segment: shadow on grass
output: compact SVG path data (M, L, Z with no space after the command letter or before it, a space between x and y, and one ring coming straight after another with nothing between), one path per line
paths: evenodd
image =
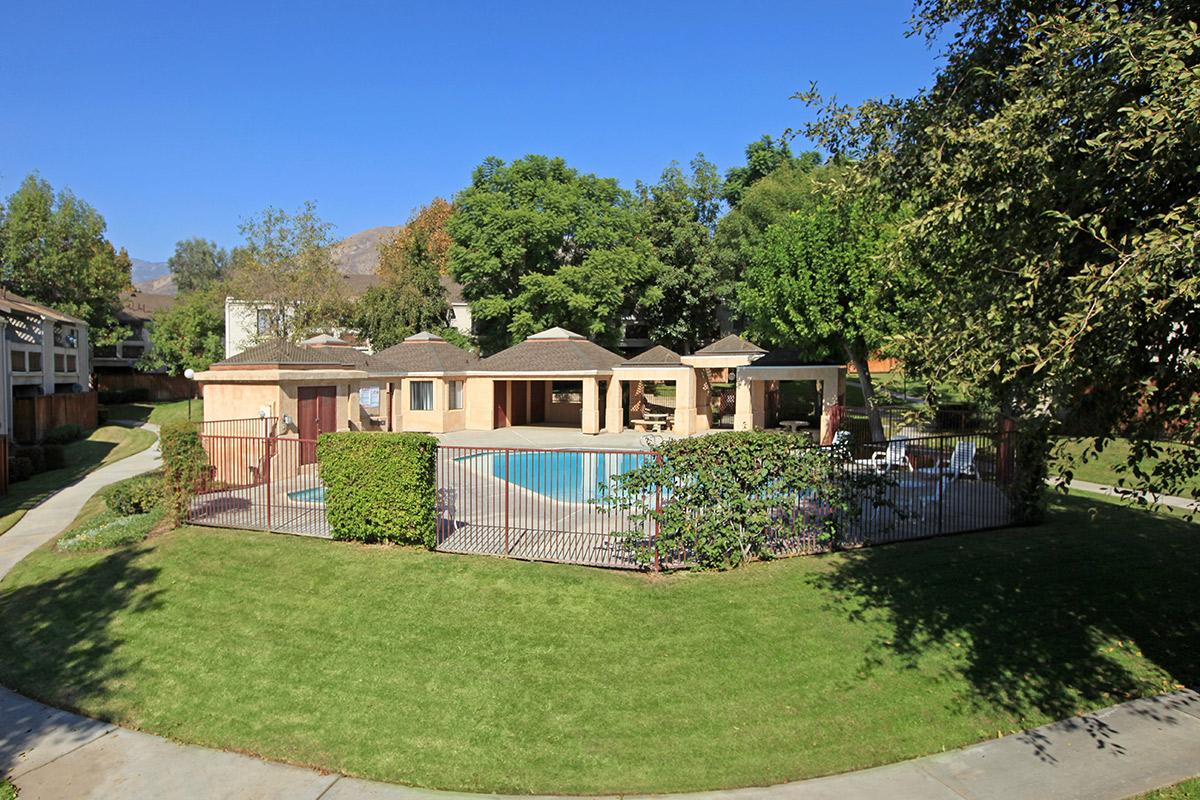
M43 581L12 588L0 583L0 683L28 696L62 708L75 709L89 701L101 698L127 674L130 665L122 663L117 653L123 638L111 628L115 616L152 610L160 605L159 591L151 587L160 570L138 565L139 549L117 551L93 563ZM14 720L6 718L0 728L0 775L6 774L39 731L35 720Z
M114 442L91 440L79 440L67 446L67 467L39 473L23 481L11 483L8 494L0 499L0 517L22 510L28 510L41 503L62 489L76 483L103 461L118 445Z
M963 654L952 669L968 681L970 697L964 699L981 708L1004 711L1019 720L1033 716L1067 718L1085 707L1107 706L1134 696L1200 683L1200 527L1133 509L1075 497L1055 500L1048 521L1041 526L868 549L846 555L833 571L816 579L852 620L881 612L894 629L874 642L865 669L897 656L915 668L928 646L943 646ZM1113 736L1094 717L1079 724L1096 724L1096 745ZM1141 655L1167 674L1169 681L1145 666ZM1048 743L1032 742L1044 755Z
M101 410L105 413L107 419L111 421L134 421L143 422L148 421L154 407L148 404L122 404L101 406Z

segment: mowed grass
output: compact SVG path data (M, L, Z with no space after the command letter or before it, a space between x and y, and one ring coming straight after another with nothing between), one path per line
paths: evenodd
M755 565L732 573L654 576L190 527L104 554L34 553L0 585L0 682L43 701L182 740L383 780L456 790L563 793L683 791L766 784L873 766L942 750L1200 680L1200 528L1177 520L1079 497L1057 499L1048 524Z
M10 484L8 494L0 498L0 534L4 533L19 521L29 509L41 503L56 491L75 482L92 470L142 451L154 443L156 436L148 431L117 426L103 426L91 431L84 439L65 445L66 464L64 468L39 473L27 480Z
M1200 779L1193 779L1162 789L1139 795L1135 800L1200 800Z
M1117 438L1110 440L1101 452L1085 461L1083 455L1092 449L1092 439L1077 438L1060 440L1056 448L1054 467L1062 468L1069 467L1073 472L1073 478L1114 487L1122 477L1127 485L1137 485L1137 480L1132 473L1125 469L1130 452L1130 445L1127 439ZM1200 496L1200 476L1192 476L1173 489L1187 497L1194 492ZM1139 467L1150 474L1159 460L1153 457L1140 460ZM1157 445L1163 450L1186 447L1184 445L1167 442Z
M126 420L147 421L161 426L171 422L188 419L188 400L162 402L145 402L107 405L102 407L110 420ZM191 420L203 420L203 400L194 398L191 402Z

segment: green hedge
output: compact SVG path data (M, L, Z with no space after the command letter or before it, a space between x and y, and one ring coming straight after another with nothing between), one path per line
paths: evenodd
M320 476L325 485L325 508L334 538L367 542L386 542L422 544L432 549L436 543L436 506L435 463L438 441L429 435L410 433L338 432L321 434L318 441L317 456Z
M207 454L202 445L197 424L185 421L164 425L160 432L160 446L163 462L162 496L172 523L177 526L186 521L190 500L207 474L208 466Z
M103 498L108 508L123 516L147 513L162 506L162 497L163 477L158 471L144 475L137 476L115 483L103 490Z

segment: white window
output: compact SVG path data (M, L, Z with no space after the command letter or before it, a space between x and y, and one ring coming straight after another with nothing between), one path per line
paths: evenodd
M463 408L463 381L450 381L448 385L449 392L448 403L449 410L459 410Z
M433 385L432 381L410 381L410 410L415 411L424 411L433 410Z

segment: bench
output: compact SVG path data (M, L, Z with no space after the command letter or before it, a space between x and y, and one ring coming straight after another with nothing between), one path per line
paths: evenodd
M640 432L648 432L646 431L658 432L662 431L668 422L664 420L631 419L630 422L635 431Z

